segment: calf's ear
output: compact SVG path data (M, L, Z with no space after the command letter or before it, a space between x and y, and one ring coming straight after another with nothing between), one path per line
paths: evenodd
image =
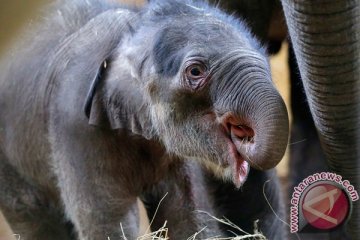
M104 87L107 74L108 61L106 60L101 63L91 81L87 95L85 101L84 108L84 112L89 121L90 126L91 125L109 128L113 129L117 129L126 128L126 112L123 107L121 101L123 96L117 96L110 101L109 101L108 97L105 97Z
M89 124L97 125L101 124L101 117L105 114L100 111L99 112L101 103L98 101L101 99L94 99L96 94L96 90L99 84L104 77L106 68L107 68L107 61L105 60L100 66L97 71L90 84L90 87L87 94L84 106L84 111L86 116L89 120Z
M64 63L71 62L78 69L82 69L83 73L79 73L79 77L84 79L87 84L85 87L87 92L85 97L82 111L88 119L89 124L114 129L125 129L129 130L135 134L139 134L149 139L153 137L151 123L149 116L145 114L136 114L145 112L146 105L140 97L118 96L112 96L110 100L104 98L105 81L108 77L108 70L112 61L111 57L115 54L117 48L121 40L125 35L132 34L133 29L131 25L136 14L128 10L112 9L100 14L92 19L80 29L66 38L59 53L59 58L64 60ZM125 103L130 102L139 101L131 105L138 107L134 110L129 108Z
M109 66L109 62L106 59L98 68L92 79L86 98L84 108L85 115L88 117L90 125L113 129L125 129L137 135L141 135L147 139L150 139L154 137L154 131L149 114L148 103L144 102L144 97L130 91L118 91L117 86L114 86L106 80L112 79L108 70ZM121 73L130 78L132 74L125 74L126 70L131 72L132 66L128 65Z

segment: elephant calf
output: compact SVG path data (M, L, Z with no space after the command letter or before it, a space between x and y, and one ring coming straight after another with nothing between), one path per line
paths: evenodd
M248 201L259 201L248 197L257 189L254 196L260 197L262 188L257 179L264 179L268 172L260 172L274 167L284 154L288 137L288 123L286 107L271 81L269 65L262 48L247 30L244 24L205 4L188 1L154 1L143 9L134 9L103 1L89 0L78 0L55 3L44 22L36 27L30 24L31 33L4 58L1 68L0 91L0 206L15 233L20 234L24 240L56 240L79 239L85 240L118 239L122 234L120 222L128 239L134 239L138 233L138 212L136 200L139 196L147 205L150 217L154 215L154 207L165 193L170 192L155 218L158 223L167 220L171 239L185 239L205 226L210 226L198 236L220 235L218 226L204 217L197 209L216 214L222 211L214 208L213 204L229 196L210 191L209 172L218 178L231 181L238 188L244 185L250 170L253 184L246 188L249 194L234 190L240 208L243 193L247 200L245 217L252 212ZM273 220L264 219L265 225L271 225ZM263 209L255 206L260 215Z

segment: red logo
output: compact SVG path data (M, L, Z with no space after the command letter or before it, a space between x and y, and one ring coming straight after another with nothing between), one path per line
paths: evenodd
M320 229L331 229L343 223L349 214L350 207L349 204L348 197L344 191L340 188L330 183L319 183L313 185L306 193L303 199L302 204L303 215L307 222L314 227Z

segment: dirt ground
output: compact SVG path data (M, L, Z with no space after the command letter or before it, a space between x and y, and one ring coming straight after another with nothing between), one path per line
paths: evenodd
M285 101L289 110L290 108L289 82L289 73L286 62L287 62L287 44L285 43L282 47L280 53L275 56L271 58L271 63L273 78L275 84L279 90ZM12 233L2 214L0 213L0 240L15 240L17 239ZM286 183L286 181L288 174L288 151L283 159L277 167L278 174L282 181ZM142 222L140 232L142 235L146 231L148 224L144 207L140 203L139 205L142 217L140 222ZM125 0L125 2L134 2L138 5L142 4L143 0ZM0 8L3 6L0 2ZM7 22L11 20L6 19Z
M3 216L0 211L0 240L16 240L15 235L14 237L6 221L5 220L4 216Z

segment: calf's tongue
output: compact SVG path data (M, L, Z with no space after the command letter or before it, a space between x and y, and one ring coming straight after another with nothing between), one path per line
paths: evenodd
M243 185L247 178L248 174L250 170L250 166L249 166L248 162L243 160L237 159L233 165L233 182L236 187L236 188L240 188Z

